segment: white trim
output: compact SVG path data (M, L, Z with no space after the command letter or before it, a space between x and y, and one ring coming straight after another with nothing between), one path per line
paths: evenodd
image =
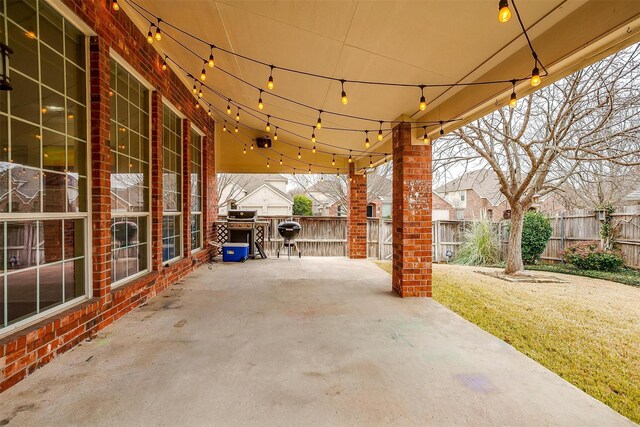
M87 36L97 36L96 32L79 17L75 14L60 0L46 0L46 3L59 13L64 18L74 25L77 29L84 33Z
M206 136L205 134L200 128L193 124L193 123L190 119L190 125L192 129L193 130L202 138ZM201 151L202 149L202 140L201 142Z
M111 47L109 47L109 56L129 73L134 77L144 86L150 91L156 91L155 87L147 80L133 67L121 56Z
M144 270L140 271L130 276L128 276L118 281L110 283L111 288L111 292L112 291L121 287L132 281L150 273L151 273L151 269L148 265L146 270ZM147 246L149 246L148 243Z
M183 112L182 112L177 108L161 94L162 104L168 107L175 114L182 120L186 120L186 117ZM180 136L182 141L183 134L182 130L183 124L181 122Z

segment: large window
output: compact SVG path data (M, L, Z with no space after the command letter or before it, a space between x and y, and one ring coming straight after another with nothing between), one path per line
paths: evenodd
M191 216L190 220L191 238L191 249L195 250L202 247L202 201L201 190L202 168L202 138L200 134L195 131L195 129L191 129L190 138L190 194L191 192L190 208Z
M122 66L112 59L111 64L111 86L110 90L111 110L111 210L112 214L111 227L111 273L112 283L116 283L148 270L149 247L148 243L149 205L149 90Z
M13 49L9 72L14 90L0 93L0 243L0 329L25 321L52 308L84 296L86 287L85 240L87 225L87 110L85 56L86 37L43 1L0 0L0 39Z
M172 260L181 256L182 252L182 171L182 119L168 107L164 104L162 121L163 133L162 168L163 172L163 207L162 228L163 262Z

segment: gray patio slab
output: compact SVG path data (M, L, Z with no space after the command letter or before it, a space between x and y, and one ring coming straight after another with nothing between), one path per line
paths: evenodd
M292 258L249 261L243 264L217 264L212 271L204 267L103 331L97 338L69 351L0 396L0 422L18 426L65 425L143 426L226 425L564 425L636 425L503 342L430 299L400 299L390 292L390 276L369 261L353 261L343 258Z

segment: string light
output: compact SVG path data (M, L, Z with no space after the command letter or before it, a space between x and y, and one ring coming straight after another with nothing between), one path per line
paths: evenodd
M148 32L147 36L147 40L149 44L152 44L154 40L153 36L152 29L154 26L152 23L151 25Z
M425 111L427 107L426 103L426 99L424 95L424 91L425 85L420 85L421 92L421 96L419 106L419 110L421 111Z
M309 164L308 173L309 174L311 174L311 164Z
M205 81L206 79L206 71L204 67L204 65L201 71L200 78L201 81Z
M335 166L335 154L333 154L332 161L332 166Z
M384 156L384 163L386 164L388 160L387 157L387 153L385 153Z
M270 74L268 80L267 87L269 90L273 90L274 88L273 71L274 67L272 66L270 66Z
M270 165L268 160L267 159L266 166L268 168L270 168Z
M118 11L120 10L120 7L118 3L118 0L112 0L112 9L117 12Z
M314 143L316 142L316 139L315 132L312 128L311 142Z
M339 175L339 170L337 167L336 172L336 177L339 177L340 173Z
M239 122L240 120L240 109L238 106L236 117L236 121Z
M321 173L321 181L324 181L324 173Z
M441 136L444 135L443 125L443 121L440 121L440 130L439 132Z
M372 156L370 156L370 159L369 168L373 168Z
M515 81L516 80L512 81L512 95L511 93L509 104L510 108L515 108L517 104L517 98L515 90Z
M247 154L246 145L244 145L243 150L243 154L245 155Z
M382 141L383 139L382 126L383 122L381 121L380 120L380 125L377 137L378 141Z
M322 111L323 110L319 110L319 113L317 121L316 126L317 129L321 129L322 125L321 115Z
M251 143L250 150L254 150L254 145L255 144Z
M158 25L156 26L155 37L156 40L159 41L162 39L162 36L160 28L160 24L161 20L159 18L158 20Z
M282 166L283 164L283 157L281 153L280 158L279 164Z
M197 99L194 104L195 104L195 108L198 109L200 108L200 105Z
M536 62L532 71L532 74L530 82L531 86L534 87L540 85L541 81L539 68L537 67L538 63L536 59Z
M297 156L298 159L301 159L302 155L301 157L301 151L300 147L298 147L298 151Z
M225 119L223 127L223 132L226 132L227 130L227 125L226 127L227 123Z
M511 17L511 13L508 6L508 0L500 0L498 8L499 8L498 20L502 23L505 23L509 21Z
M197 94L197 83L195 79L194 80L194 84L192 90L192 92L194 95Z
M259 91L258 109L261 110L265 107L264 106L262 98L262 90Z
M350 154L349 153L348 163L352 163L352 150L349 150L349 152Z
M368 136L368 130L366 130L365 133L365 144L364 144L366 149L368 149L370 146L370 142Z
M316 146L314 145L312 149L312 153L315 154L316 152Z
M423 142L425 145L429 145L430 141L428 135L426 126L422 127L424 128Z
M211 109L210 106L207 113L209 117L212 115Z
M203 97L202 85L200 85L200 88L198 93L198 97L201 98Z
M274 136L273 138L275 142L276 141L278 140L278 136L277 131L278 128L276 126Z
M344 91L344 86L345 80L341 80L341 85L342 89L341 96L341 101L343 105L347 105L348 103L348 99L345 89Z
M229 98L228 102L227 109L226 111L229 116L231 113L231 109L230 104L231 100Z
M265 139L264 142L264 148L268 148L269 145L268 140Z
M161 67L164 72L165 70L166 72L167 68L166 56L164 60L163 59L162 67Z
M266 132L270 132L271 128L270 123L270 116L267 116L267 120L266 124L265 129Z
M210 68L214 68L215 64L213 52L213 45L211 45L210 48L210 55L208 61L208 65Z
M234 130L236 134L237 132L238 134L239 130L238 125L237 122Z

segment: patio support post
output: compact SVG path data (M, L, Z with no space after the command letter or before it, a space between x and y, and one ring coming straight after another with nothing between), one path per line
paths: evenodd
M163 109L162 96L156 91L152 92L151 114L152 118L151 141L151 204L150 208L152 220L151 233L151 266L153 271L158 271L162 270L162 251L163 247L162 238L163 187L162 156L162 115Z
M91 189L91 218L90 227L93 246L92 251L92 287L93 297L100 298L102 303L109 302L111 286L111 237L110 233L111 217L111 208L110 119L110 61L108 41L104 37L94 36L90 38L89 53L90 105L90 126L91 180L89 184Z
M401 122L395 126L392 133L393 155L394 166L393 171L393 253L392 290L402 297L431 297L432 284L432 167L431 146L417 141L413 143L411 123Z
M217 249L208 246L208 242L214 242L216 239L216 234L215 223L217 219L218 212L217 187L217 179L215 167L215 150L214 146L215 140L213 134L210 133L204 137L202 142L203 166L202 193L203 225L203 244L206 250L213 252Z
M358 174L355 170L355 164L350 162L349 170L347 198L348 206L347 229L347 256L352 259L365 259L367 256L367 178L365 173Z

